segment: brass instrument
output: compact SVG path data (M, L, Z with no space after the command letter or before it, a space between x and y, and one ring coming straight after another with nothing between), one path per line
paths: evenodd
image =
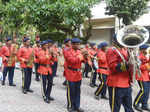
M28 61L27 64L28 67L32 65L34 61L34 50L32 50L32 53L31 53Z
M12 49L10 51L11 53L8 59L8 65L9 67L12 66L13 62L17 60L16 53L17 55L17 50L15 45L12 45Z
M117 36L117 40L119 44L127 48L128 49L129 59L127 63L132 67L133 83L135 80L136 74L137 72L140 77L141 73L140 67L141 63L141 62L139 58L138 59L139 53L139 46L143 45L144 44L148 41L149 37L149 33L147 29L141 26L133 25L129 25L125 27L118 31Z

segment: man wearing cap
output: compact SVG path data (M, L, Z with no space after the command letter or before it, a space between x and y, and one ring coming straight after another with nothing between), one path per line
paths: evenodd
M150 108L148 107L149 91L150 90L149 86L149 82L150 78L149 75L150 69L149 60L146 56L147 54L146 50L149 46L145 44L143 45L141 45L140 48L140 53L139 58L141 62L140 71L141 69L141 76L138 76L137 74L136 78L138 82L140 89L140 90L136 97L134 101L134 105L133 105L135 109L141 112L142 112L142 110L150 111ZM142 105L142 109L139 104L141 103Z
M68 38L67 37L64 41L65 47L63 48L64 62L64 71L63 75L65 76L65 71L67 66L66 63L67 65L66 60L66 53L71 47L71 40ZM65 86L67 85L67 81L66 79L63 83L64 87Z
M25 94L27 94L27 92L31 92L32 94L33 90L30 89L31 83L32 73L32 69L34 61L34 52L33 48L30 47L30 39L27 37L26 36L23 40L23 45L24 43L23 47L22 47L19 49L18 54L17 56L19 61L20 61L20 65L22 69L22 92Z
M129 57L126 49L117 42L117 38L116 35L114 35L112 40L113 42L113 47L110 47L106 53L107 62L109 70L109 75L108 75L106 83L107 83L109 95L109 102L111 110L111 112L120 112L120 110L121 104L124 108L125 112L134 112L132 106L132 96L131 81L132 81L130 72L128 64L127 65L128 59Z
M94 57L96 57L97 53L96 43L90 43L90 48L91 46L89 53L91 57L92 63L93 64L92 67L92 73L90 81L90 86L93 87L97 86L96 83L97 73L97 69L94 65Z
M41 48L40 47L40 41L38 41L40 40L36 41L36 46L34 48L34 52L35 58L34 62L35 70L35 79L36 81L40 81L39 78L39 73L37 71L39 65L37 57L39 52Z
M1 48L1 54L3 61L4 68L3 71L3 78L2 85L5 85L5 80L8 72L9 87L10 86L17 86L13 83L14 71L15 67L16 57L15 57L17 53L17 49L16 48L12 46L12 42L11 39L12 41L11 37L7 37L6 40L6 45Z
M98 67L97 71L99 75L99 79L101 83L99 85L96 91L95 92L95 98L99 100L99 96L101 93L101 98L104 99L108 99L106 96L107 85L106 84L107 76L109 73L107 61L106 56L106 52L108 44L107 42L103 42L99 44L98 47L99 50L98 51L97 57L98 61L98 65L99 69Z
M87 58L87 54L86 56L85 54L83 58L83 54L82 56L79 46L81 41L80 40L79 38L74 38L70 41L72 41L72 48L71 48L67 51L65 55L66 55L66 64L67 66L65 72L66 78L68 82L67 89L67 99L68 103L67 108L69 112L84 112L84 110L80 108L80 89L82 77L81 68L81 64L84 60L84 58Z
M45 41L49 42L48 43L48 50L53 59L54 60L55 60L56 60L56 56L53 48L53 44L54 42L50 39L49 39ZM53 62L52 64L51 62L51 66L50 64L52 70L52 74L53 78L55 77L53 76L55 71L54 64L54 61ZM52 80L52 82L53 82L53 81ZM54 85L54 84L53 83L53 85Z
M38 54L38 59L39 65L38 72L41 76L42 82L41 81L42 85L42 94L43 98L46 103L50 103L50 101L55 100L50 96L52 88L53 80L51 65L53 62L52 56L51 55L49 51L48 50L48 43L47 41L43 41L41 44L41 48L42 47L39 53Z

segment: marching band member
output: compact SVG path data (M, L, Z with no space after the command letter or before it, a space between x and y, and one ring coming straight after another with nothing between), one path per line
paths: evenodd
M9 87L10 86L16 86L13 82L14 73L16 58L17 50L12 44L12 40L9 36L6 40L6 45L1 48L1 54L3 61L4 68L3 71L3 78L2 85L5 85L5 80L8 72Z
M91 54L91 59L93 64L92 67L93 71L91 75L90 84L91 88L92 87L98 86L96 84L97 73L97 69L94 65L94 58L97 54L97 52L96 43L90 43L90 47L91 47L89 51L90 56Z
M63 74L65 78L66 74L65 76L66 71L65 73L67 67L66 63L67 64L65 60L66 60L66 53L71 47L71 40L68 38L67 38L64 40L65 46L63 49L64 61L64 73ZM67 81L66 79L63 83L64 87L65 86L67 85Z
M53 61L56 61L56 57L55 52L53 48L53 41L50 39L47 40L48 44L48 50L49 50L52 57L53 57ZM56 68L55 67L54 63L53 63L51 64L50 64L52 71L52 76L54 79L54 73ZM53 84L51 85L54 85L53 80L52 82Z
M119 112L120 110L121 104L122 104L125 110L125 112L134 112L132 106L132 97L131 92L132 94L131 83L131 76L128 65L127 63L124 63L124 61L128 62L128 55L127 50L120 45L117 41L117 37L115 35L113 38L113 43L114 47L109 48L106 54L107 61L109 70L110 72L107 78L107 82L109 93L109 103L111 108L111 112Z
M52 70L50 65L52 64L52 56L50 54L48 47L48 43L47 41L43 41L41 44L41 48L42 47L39 53L38 54L38 59L39 65L38 72L41 76L42 82L42 92L43 98L46 103L50 103L50 100L55 100L51 97L50 96L52 88L53 80L52 74Z
M34 52L33 48L30 47L30 39L27 37L26 36L23 40L23 44L25 44L19 49L18 53L17 57L18 55L18 60L20 61L20 65L22 69L22 92L25 94L27 94L27 92L31 92L32 94L33 90L30 89L31 84L32 70L34 59Z
M59 51L56 44L53 44L52 48L51 48L53 52L53 57L54 61L53 59L54 62L52 66L53 72L52 74L54 78L55 77L58 75L56 75L58 66L58 61Z
M66 65L67 65L65 73L67 81L68 81L67 90L67 100L68 104L67 108L69 112L84 112L84 110L80 108L80 92L81 92L80 90L82 77L81 68L81 64L84 60L84 58L79 49L80 42L81 42L79 38L74 38L71 40L72 44L72 48L71 48L68 50L67 51L65 55L66 55ZM86 54L85 57L86 59Z
M141 69L141 74L140 78L137 74L136 78L138 82L140 89L140 90L134 101L134 108L139 111L142 112L142 110L145 110L150 111L150 108L148 106L149 90L150 90L149 85L149 79L150 81L149 73L150 69L147 67L149 67L149 63L150 63L148 58L145 56L147 55L146 50L149 46L145 44L141 46L140 47L140 53L139 57L141 62L140 71ZM139 104L141 103L142 105L142 109Z
M85 64L84 72L83 70L83 76L87 78L89 78L88 73L91 72L91 67L88 63L87 61ZM89 44L86 44L85 48L87 51L88 53L90 51L89 46Z
M40 47L40 41L38 41L40 40L36 41L36 46L34 48L34 52L35 58L34 62L35 70L35 79L36 81L40 81L39 77L39 73L37 72L39 65L37 57L38 57L38 54L41 48Z
M101 98L106 99L108 99L106 96L107 85L106 84L107 76L109 73L107 61L106 56L106 52L108 44L107 42L103 42L99 44L98 47L99 50L98 51L97 57L98 61L98 67L99 67L97 71L99 74L99 79L101 83L100 84L95 92L95 98L99 100L99 96L101 93Z

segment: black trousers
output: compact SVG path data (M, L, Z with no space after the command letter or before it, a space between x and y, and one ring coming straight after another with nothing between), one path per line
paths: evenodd
M88 77L88 73L91 72L91 68L87 62L86 61L85 66L83 73L83 76Z
M98 96L101 94L102 96L106 96L107 84L106 86L107 75L103 74L99 74L99 77L100 83L96 91L95 90L95 95Z
M91 74L90 83L91 84L95 85L96 84L97 74L97 69L94 67L93 66L93 70Z
M37 72L39 65L40 64L36 63L34 64L35 68L35 79L39 79L39 73Z
M13 84L14 71L15 67L4 67L3 72L3 82L5 82L7 74L8 72L8 78L10 86L12 84Z
M147 105L149 97L150 84L149 86L150 83L147 81L148 82L144 81L138 81L138 82L140 89L140 90L136 97L134 101L134 105L139 105L141 103L143 108L149 106Z
M42 83L42 94L43 98L47 98L50 97L51 91L52 89L53 79L52 75L48 75L50 74L46 75L41 75Z
M51 66L52 70L52 76L55 77L57 72L58 62L55 61L53 65Z
M23 68L22 71L22 88L25 90L29 90L31 85L32 72L32 68L30 68L26 67L28 68Z
M125 112L134 112L132 106L132 97L131 92L132 94L132 90L129 86L129 88L124 88L112 87L108 87L109 93L109 103L111 108L111 112L120 112L121 103L123 105Z
M67 101L68 103L67 108L71 108L75 110L79 109L80 107L80 92L81 94L80 89L81 85L81 81L74 82L70 81L68 81L67 90Z

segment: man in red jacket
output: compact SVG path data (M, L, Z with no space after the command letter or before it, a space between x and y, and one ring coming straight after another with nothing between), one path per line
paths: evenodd
M107 61L106 56L107 45L108 46L107 42L103 42L99 44L98 47L99 50L98 51L97 57L98 61L98 67L99 67L97 71L99 74L99 79L101 83L100 84L95 92L95 98L99 100L99 96L101 93L101 98L105 99L109 99L106 97L106 92L107 86L106 84L107 76L109 73Z
M97 52L96 43L90 43L90 47L92 48L89 49L89 53L91 57L92 63L92 72L90 80L90 86L92 87L96 87L97 85L96 86L97 73L97 69L95 65L94 64L94 57L98 56L97 55ZM89 68L90 70L90 67Z
M6 40L6 45L1 48L1 54L3 61L4 68L3 71L3 78L2 85L5 85L5 80L8 72L9 87L10 86L16 86L13 82L14 73L16 58L17 49L13 46L12 47L12 42L10 37L9 36Z
M128 65L126 62L128 61L128 55L127 50L122 47L117 41L117 39L115 35L113 38L113 43L114 47L109 48L106 54L106 55L108 66L110 73L107 78L107 82L109 93L109 103L111 108L111 112L119 112L120 110L121 104L122 104L125 110L125 112L134 112L132 106L132 100L131 91L132 93L131 86L131 76Z
M140 90L134 101L134 108L139 111L142 112L142 109L145 110L150 111L150 108L148 107L149 91L150 87L149 89L149 79L150 81L149 73L150 69L148 68L149 66L149 60L146 56L147 52L146 54L146 50L149 46L145 44L141 46L140 47L140 53L139 57L141 62L140 71L141 69L141 76L139 76L137 75L136 79L137 79L140 89ZM141 103L142 104L142 108L141 108L139 104Z
M83 55L82 56L80 49L79 51L80 39L76 38L74 38L70 41L72 41L72 48L69 49L66 53L66 65L67 65L65 73L67 81L68 81L67 91L67 95L68 107L67 107L69 112L84 112L84 110L80 108L80 89L82 77L81 68L81 64L84 60Z
M40 41L36 41L36 46L34 48L34 52L35 58L34 62L35 70L35 79L36 81L40 81L39 77L39 73L37 72L39 65L37 57L39 52L41 48L40 47Z
M32 92L34 91L30 89L31 83L32 73L32 69L34 61L34 52L33 48L30 47L30 39L27 37L26 36L23 40L23 45L24 43L23 47L20 48L18 52L18 60L20 61L20 65L22 69L22 92L25 94L27 94L27 92Z
M51 97L50 96L52 88L53 81L52 70L50 65L52 64L52 57L49 52L48 49L48 43L47 41L43 41L41 44L42 48L38 54L38 59L39 65L38 72L41 76L42 82L42 92L43 98L46 103L50 103L50 100L55 100Z

